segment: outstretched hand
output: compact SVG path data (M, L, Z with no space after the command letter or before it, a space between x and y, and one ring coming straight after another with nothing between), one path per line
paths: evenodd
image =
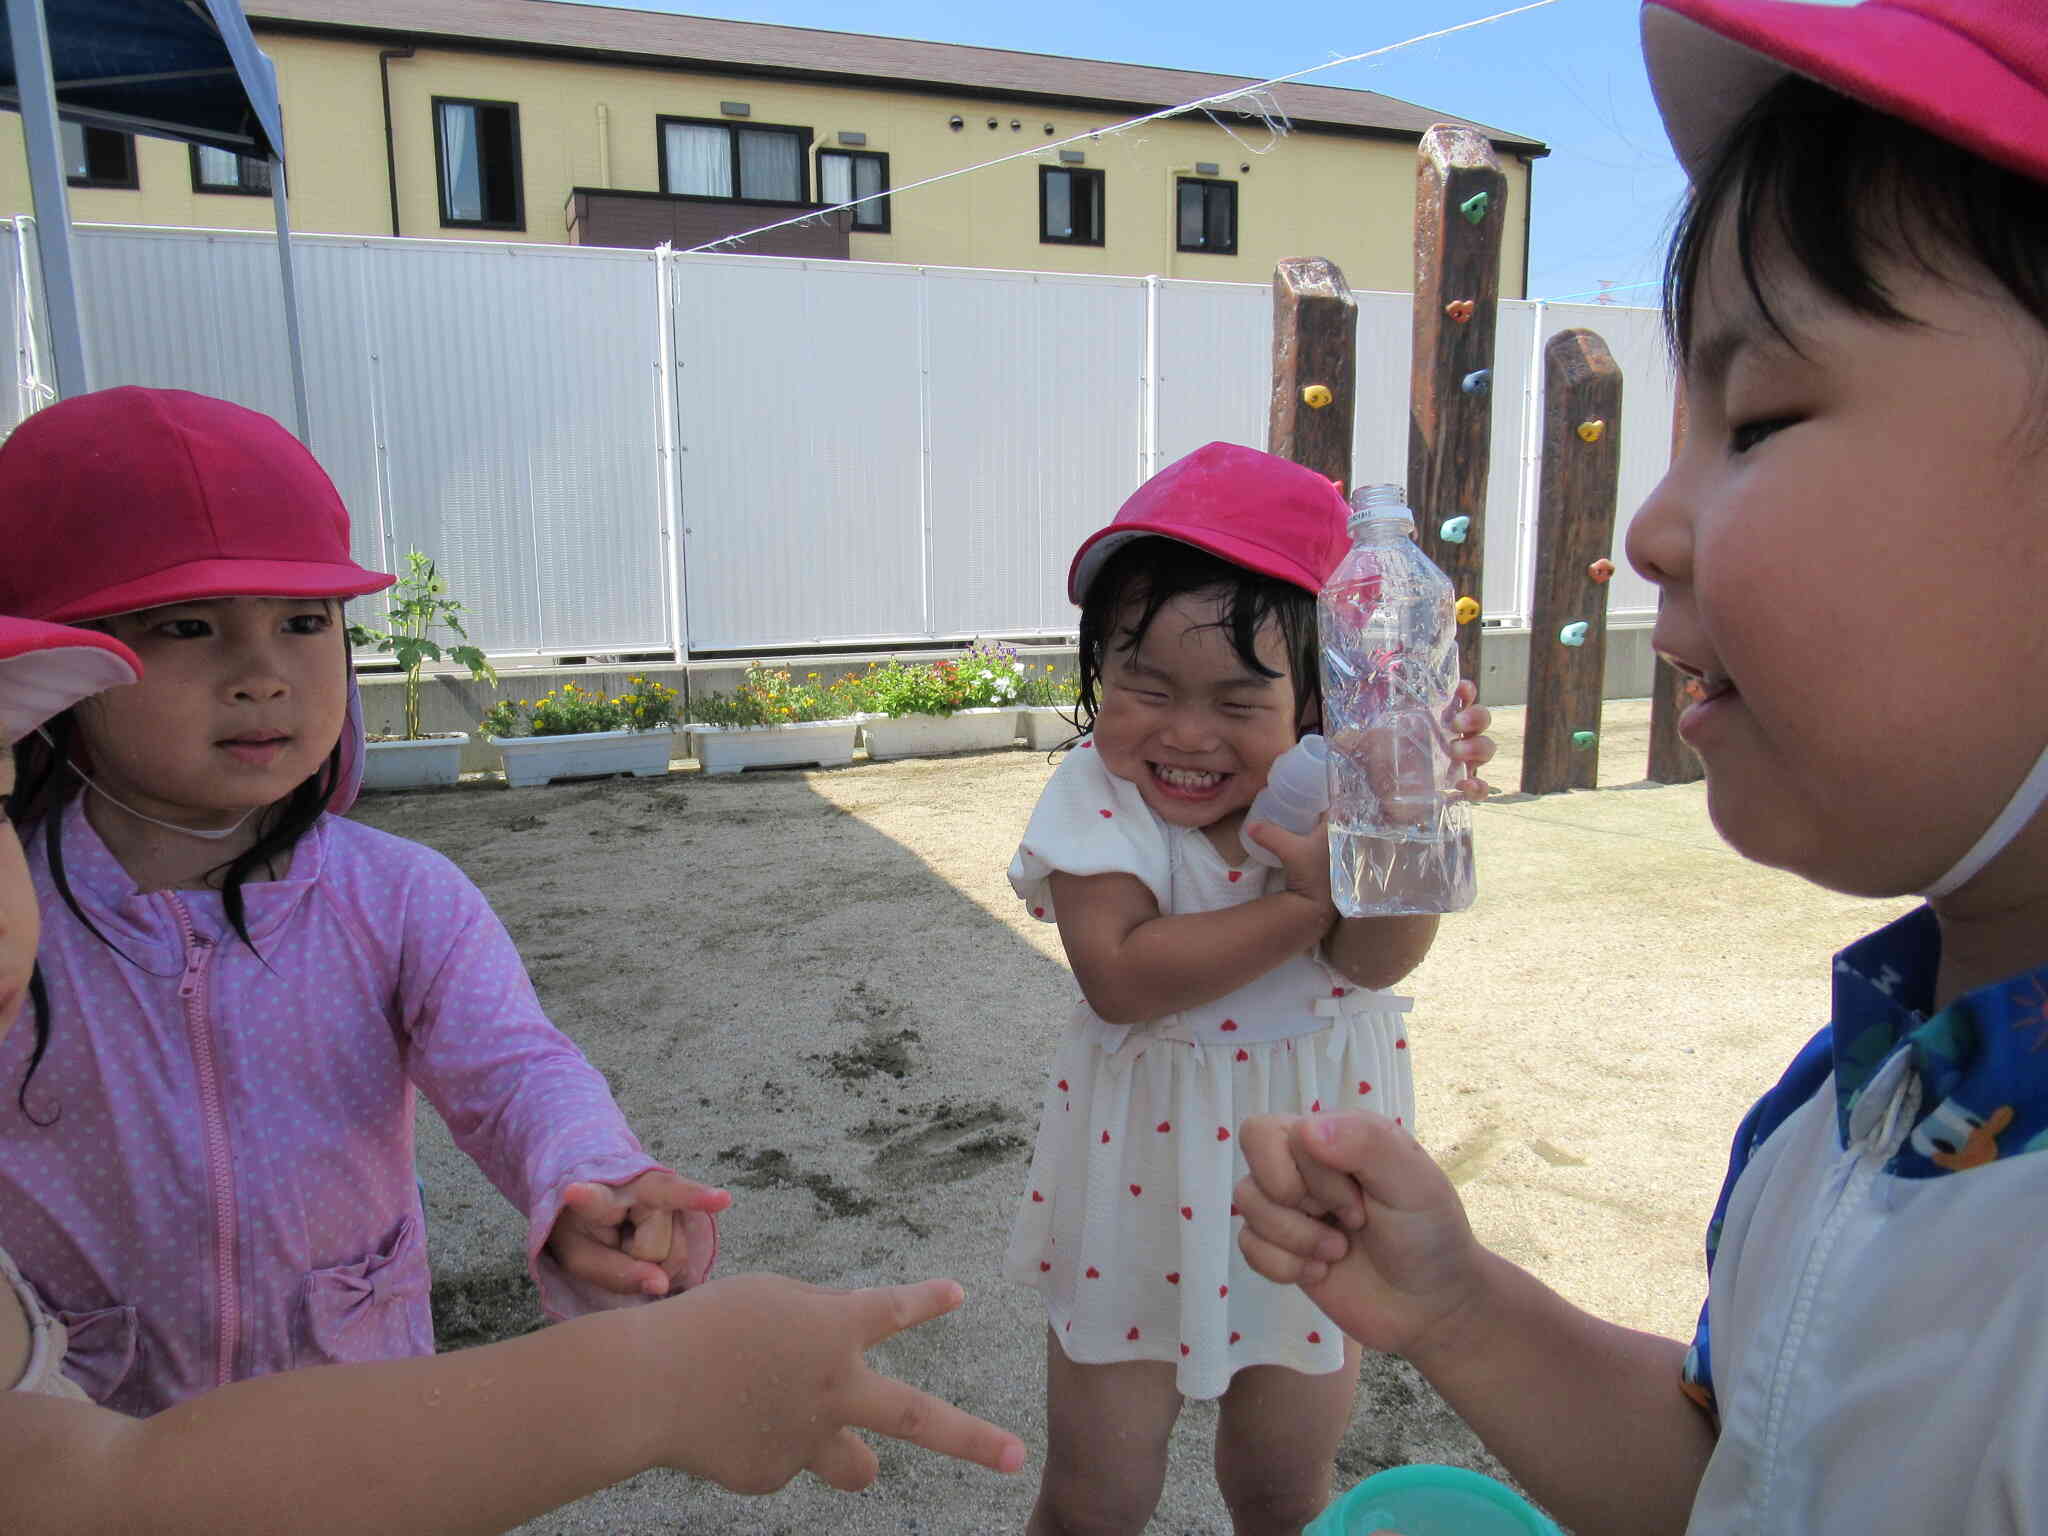
M1497 753L1497 744L1485 733L1491 725L1491 710L1476 703L1477 687L1471 679L1461 679L1456 688L1449 725L1454 734L1449 750L1451 756L1467 770L1455 787L1466 799L1477 801L1485 798L1492 790L1477 774Z
M948 1279L848 1291L815 1287L771 1273L714 1280L678 1299L635 1314L650 1328L690 1317L690 1356L676 1365L688 1377L690 1397L707 1408L697 1425L676 1427L666 1462L741 1493L770 1493L807 1468L834 1488L854 1492L871 1484L879 1472L875 1452L854 1430L867 1429L1003 1473L1021 1470L1026 1454L1019 1437L869 1366L864 1353L893 1335L951 1312L965 1300L961 1286Z
M571 1184L563 1192L561 1207L545 1248L566 1273L579 1280L622 1295L664 1296L702 1278L711 1258L713 1230L709 1217L731 1206L731 1194L656 1168L618 1186L588 1181Z
M1407 1355L1479 1294L1481 1254L1455 1190L1428 1154L1401 1126L1383 1116L1356 1111L1318 1116L1252 1116L1243 1123L1238 1139L1250 1173L1238 1183L1234 1197L1245 1219L1238 1245L1253 1269L1276 1283L1298 1285L1346 1334L1377 1351Z

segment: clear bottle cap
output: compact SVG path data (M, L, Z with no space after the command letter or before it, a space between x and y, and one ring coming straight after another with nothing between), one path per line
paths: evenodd
M1405 502L1405 488L1397 484L1376 484L1356 488L1350 497L1351 511L1348 521L1348 530L1354 537L1368 524L1393 524L1411 532L1415 526L1414 514Z

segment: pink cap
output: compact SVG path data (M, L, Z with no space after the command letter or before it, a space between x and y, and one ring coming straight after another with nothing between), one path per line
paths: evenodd
M88 630L0 616L0 750L8 746L76 703L109 688L137 681L141 664L126 646L109 636Z
M0 614L62 622L95 619L176 602L235 596L351 598L383 590L396 578L361 568L349 555L349 516L335 488L312 454L274 419L231 403L188 392L124 386L63 400L27 418L0 449Z
M1163 536L1199 548L1233 564L1317 592L1348 551L1347 504L1332 481L1293 462L1259 450L1235 444L1212 442L1167 466L1144 483L1122 505L1111 524L1083 541L1069 570L1068 593L1080 605L1090 584L1114 550L1136 537Z
M1668 135L1688 174L1697 177L1739 118L1787 73L1797 73L2027 176L2048 180L2048 4L2037 0L1653 0L1640 12L1645 58Z

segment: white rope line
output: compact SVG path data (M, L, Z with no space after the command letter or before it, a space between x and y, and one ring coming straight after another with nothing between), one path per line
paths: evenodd
M1072 144L1124 132L1171 117L1237 101L1329 69L1363 61L1556 4L1559 0L1535 0L1491 15L1411 37L1400 42L1333 59L1300 70L1166 108L1116 124L1085 131L993 159L797 215L688 248L678 254L703 253L779 229L812 222L834 213L1023 159L1033 159ZM1264 119L1276 140L1292 127L1276 107L1259 107L1254 114Z

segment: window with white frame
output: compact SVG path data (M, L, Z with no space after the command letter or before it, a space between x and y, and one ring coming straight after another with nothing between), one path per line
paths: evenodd
M860 150L822 149L818 152L818 201L832 206L869 198L852 209L852 229L863 232L887 232L890 228L890 199L880 195L889 189L887 153Z
M440 211L442 226L524 230L523 191L517 103L436 97L433 102Z
M659 118L661 187L664 193L696 197L765 202L803 203L808 201L806 162L812 132L807 128L778 125L743 125L665 116Z

